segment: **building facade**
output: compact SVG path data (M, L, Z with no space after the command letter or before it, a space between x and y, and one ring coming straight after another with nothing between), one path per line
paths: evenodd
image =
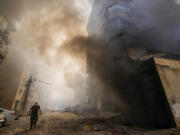
M155 5L149 5L149 1L139 0L94 0L92 4L92 12L89 21L88 28L90 43L87 49L87 61L88 85L89 105L99 111L109 111L120 112L124 118L127 118L127 122L128 124L144 126L146 127L161 128L175 127L176 125L173 115L174 115L169 102L169 96L166 96L166 90L171 91L166 85L170 83L173 85L173 89L177 91L174 87L178 85L178 81L173 82L165 78L171 78L171 77L175 78L175 74L170 75L168 70L162 76L162 68L160 73L158 65L158 71L156 65L159 61L153 58L153 55L160 52L177 54L180 49L176 43L170 42L163 44L159 39L164 36L162 33L157 34L151 33L150 35L155 38L146 38L149 29L156 29L156 23L152 22L156 16L151 12ZM165 0L164 3L175 5L174 1ZM156 36L160 37L156 41ZM167 75L167 77L162 79L162 77Z
M20 79L16 94L12 108L14 111L15 109L16 114L23 115L27 114L32 106L36 102L38 102L41 107L42 110L45 111L48 109L49 91L46 87L48 87L47 86L46 82L41 81L38 77L39 77L38 74L36 74L34 70L29 67L31 66L27 64L26 66L25 66ZM44 87L41 86L43 85Z
M34 77L32 75L31 71L30 71L28 66L26 65L22 73L17 90L14 101L12 108L17 113L22 115L27 113L30 108L34 102L37 102L39 96L35 88Z
M180 57L168 57L162 58L156 57L153 59L155 59L157 70L161 79L166 96L175 120L177 126L179 127L180 125L180 92L179 88L180 82Z

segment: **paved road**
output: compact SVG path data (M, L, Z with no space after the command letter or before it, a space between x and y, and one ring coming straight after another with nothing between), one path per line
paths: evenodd
M39 120L37 124L37 128L30 130L29 129L29 117L24 117L17 121L15 121L9 125L0 129L0 135L180 135L180 130L178 129L163 130L155 131L149 131L141 129L131 127L127 127L119 125L107 124L107 122L100 119L90 119L83 116L76 115L72 113L68 113L52 112L53 113L49 113L41 115Z

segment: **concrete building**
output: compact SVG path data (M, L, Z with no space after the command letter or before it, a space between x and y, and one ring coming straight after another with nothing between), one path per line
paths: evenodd
M87 49L87 66L89 90L89 105L93 107L95 110L102 111L111 111L120 112L124 118L127 118L124 124L137 125L145 127L158 128L163 128L176 127L178 124L179 115L178 106L179 101L178 92L178 88L179 81L178 77L179 73L178 64L180 59L174 59L168 54L173 54L178 57L180 48L175 42L168 42L163 44L163 41L155 40L155 37L150 40L143 40L146 39L142 33L146 31L153 26L151 13L145 4L148 4L142 0L137 1L119 0L95 0L92 4L92 12L89 20L88 29L90 41L90 44ZM172 0L169 4L175 4ZM163 35L161 32L159 36Z
M159 58L155 57L155 61L157 69L158 72L161 79L166 96L168 100L168 102L171 108L175 121L177 126L180 126L180 92L179 88L180 82L180 58L178 57L171 57Z
M36 89L35 90L34 77L33 78L32 73L28 66L26 64L26 66L23 71L21 76L17 90L14 101L12 108L14 110L20 114L24 114L28 112L29 109L32 105L33 103L38 101L39 95Z
M29 65L26 65L22 73L19 83L14 101L12 108L14 110L19 114L22 115L27 114L31 106L36 102L38 102L41 107L42 110L44 111L48 109L48 105L49 93L48 88L49 88L46 82L40 80L38 74L32 69L31 69ZM42 87L42 85L44 86L46 87Z

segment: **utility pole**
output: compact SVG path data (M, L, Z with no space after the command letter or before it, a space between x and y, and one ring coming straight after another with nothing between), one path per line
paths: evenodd
M31 75L30 77L26 84L25 83L26 90L24 96L22 108L22 113L26 112L25 111L28 100L29 93L31 85L33 82L33 78Z
M20 111L22 115L23 114L27 112L26 111L28 103L28 99L31 88L31 84L32 86L33 82L37 82L36 81L42 84L48 85L52 87L57 87L55 85L48 82L33 78L33 76L30 76L26 83L25 84L25 90L23 98L22 106L20 110L22 111ZM48 94L47 93L46 98L48 98Z

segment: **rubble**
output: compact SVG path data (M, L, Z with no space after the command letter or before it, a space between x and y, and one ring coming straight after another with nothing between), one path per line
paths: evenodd
M79 115L75 115L74 113L56 112L50 112L52 113L43 114L40 118L36 129L30 130L29 129L29 117L23 117L18 121L16 121L10 125L6 127L2 128L0 128L0 134L3 135L55 135L178 135L180 134L180 130L178 129L159 130L155 130L153 131L141 128L127 126L123 126L120 124L118 124L109 117L109 119L103 118L105 119L100 118L96 116L92 117L91 115L90 117Z

